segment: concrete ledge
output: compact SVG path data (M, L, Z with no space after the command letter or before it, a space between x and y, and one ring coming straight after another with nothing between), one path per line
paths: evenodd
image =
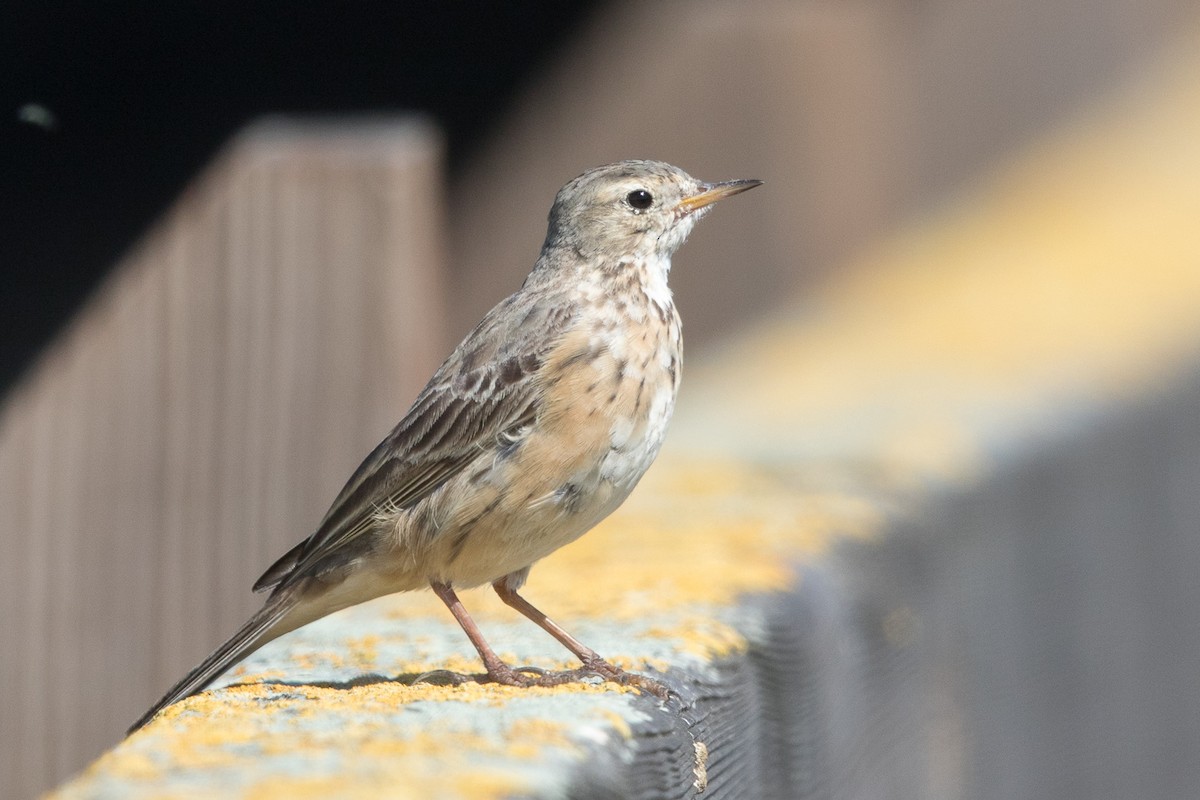
M465 641L434 597L390 597L303 629L248 661L231 686L185 701L98 761L56 797L244 796L543 797L759 797L1181 797L1200 780L1200 632L1195 630L1200 562L1200 312L1200 37L1194 36L1149 76L1075 127L1036 146L948 210L881 246L829 286L689 370L669 451L621 513L533 570L527 595L596 649L626 666L664 671L682 698L666 705L606 687L566 687L547 691L409 686L411 677L431 669L478 670ZM481 592L463 598L507 658L539 666L565 666L556 645Z

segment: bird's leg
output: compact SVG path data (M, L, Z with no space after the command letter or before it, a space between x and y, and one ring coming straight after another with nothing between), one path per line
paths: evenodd
M578 657L585 667L608 679L613 679L622 671L617 667L609 663L593 650L576 639L546 615L522 597L508 586L503 578L493 583L493 588L504 603L518 611L547 632Z
M664 699L669 691L665 685L644 676L629 673L605 660L596 652L582 643L507 585L505 578L493 582L493 588L504 603L516 610L539 626L579 658L587 672L592 672L607 680L643 689Z
M449 584L430 581L430 585L435 594L442 600L454 616L481 657L488 675L491 680L504 685L527 686L535 681L529 677L514 670L498 657L483 637L478 627Z

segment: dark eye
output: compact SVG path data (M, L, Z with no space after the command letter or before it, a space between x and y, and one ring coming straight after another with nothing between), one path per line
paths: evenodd
M627 202L634 208L640 210L648 209L653 203L653 196L646 189L636 189L628 194L626 198Z

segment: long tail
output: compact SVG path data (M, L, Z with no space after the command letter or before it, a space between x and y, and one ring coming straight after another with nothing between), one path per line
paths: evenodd
M263 645L298 626L290 625L283 627L278 624L296 607L300 599L299 587L293 586L269 598L263 607L233 635L175 685L128 729L127 736L145 725L162 709L203 690L230 667Z

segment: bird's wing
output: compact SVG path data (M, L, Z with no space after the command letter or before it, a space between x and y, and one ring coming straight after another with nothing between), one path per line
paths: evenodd
M532 302L528 294L516 293L491 311L438 370L403 419L360 465L338 495L315 533L280 558L255 582L255 591L288 585L372 529L378 512L409 508L426 497L482 453L499 445L500 434L533 422L540 400L537 376L548 353L570 325L576 314L572 304Z

